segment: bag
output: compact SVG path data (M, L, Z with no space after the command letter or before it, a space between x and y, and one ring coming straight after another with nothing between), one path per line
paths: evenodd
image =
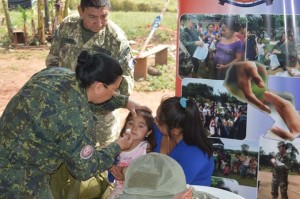
M203 63L206 58L208 54L208 44L204 44L202 47L198 46L195 51L193 55L194 58L196 58L201 61L202 61Z
M269 56L270 62L270 66L272 70L275 70L279 65L280 67L280 64L278 58L276 54L272 54Z
M188 52L185 46L179 40L179 75L182 75L187 76L192 71L193 67L192 58L190 54Z

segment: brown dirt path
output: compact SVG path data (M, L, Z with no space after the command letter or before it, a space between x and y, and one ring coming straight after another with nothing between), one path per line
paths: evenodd
M272 173L270 172L264 171L260 171L259 173L258 180L260 180L260 186L258 192L258 199L271 199L271 187ZM300 197L300 192L299 188L300 182L300 176L298 175L289 175L288 179L289 183L288 188L288 193L289 199L299 199Z
M48 53L48 49L19 50L10 50L0 49L0 112L0 116L9 101L13 96L24 84L30 77L38 71L42 70L45 66L45 58ZM163 96L171 96L175 95L175 91L165 90L166 91L146 92L139 92L133 91L133 92L130 98L135 101L143 105L147 105L153 112L155 114L157 108ZM126 109L121 109L121 114L127 114Z

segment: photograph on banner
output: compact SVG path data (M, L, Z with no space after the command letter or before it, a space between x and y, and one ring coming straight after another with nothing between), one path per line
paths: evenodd
M211 138L213 145L214 150L213 155L215 163L215 167L212 179L227 179L227 181L231 181L231 183L226 183L231 185L228 190L242 196L246 198L250 198L256 195L257 191L257 183L258 161L259 145L257 141L245 140L237 140L233 141L228 139ZM212 180L211 186L216 187L218 186L217 180Z
M278 76L291 77L300 77L300 16L298 15L263 15L265 14L257 15L250 14L246 16L247 20L246 49L246 59L252 61L257 61L265 65L268 72L270 74Z
M228 92L242 102L249 103L254 106L260 111L267 112L274 122L267 131L265 136L273 139L294 140L300 133L300 122L299 124L300 116L295 106L296 100L299 105L299 93L295 86L300 80L299 78L268 75L266 68L261 63L250 61L242 61L244 62L239 62L229 67L224 83L224 86L227 88ZM255 116L252 111L249 115ZM295 85L291 83L287 84L291 80ZM294 95L298 95L298 97L295 99ZM286 88L287 85L292 85L288 88Z
M201 118L203 122L204 127L209 137L218 137L225 138L242 140L246 138L247 122L247 104L238 100L233 96L229 93L223 85L223 81L219 80L208 80L189 78L185 78L182 82L182 96L187 98L191 98L196 101L198 105Z
M300 185L300 156L299 152L300 144L300 139L296 139L292 142L286 141L271 140L261 136L259 141L260 145L259 154L259 163L258 182L259 186L258 191L258 198L283 198L296 199L300 198L300 192L296 191Z
M238 61L244 60L245 44L245 35L247 20L245 16L241 15L217 15L189 14L180 15L179 42L179 76L182 78L186 77L199 78L224 80L226 72L230 64L234 63ZM187 63L190 58L192 64L187 65Z
M239 185L237 181L236 180L223 177L212 177L211 187L213 187L224 190L237 194L238 194L238 187Z

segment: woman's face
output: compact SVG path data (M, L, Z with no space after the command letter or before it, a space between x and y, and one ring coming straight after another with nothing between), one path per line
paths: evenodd
M111 99L115 94L119 92L118 89L119 88L122 81L122 76L119 76L115 82L113 84L107 85L101 82L95 82L87 89L89 90L87 93L89 102L96 104L99 104L107 101Z
M139 142L145 140L145 137L149 135L151 133L148 128L147 124L143 116L139 115L135 116L137 117L131 117L126 123L126 129L131 129L131 133L134 141L138 141Z
M232 30L228 29L228 27L224 24L222 24L221 28L222 32L222 36L226 38L231 38L234 34L234 32Z

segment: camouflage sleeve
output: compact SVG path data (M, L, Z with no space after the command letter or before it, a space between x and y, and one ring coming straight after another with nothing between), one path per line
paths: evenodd
M66 107L57 111L57 113L51 116L51 121L47 121L51 124L51 131L56 132L56 140L58 153L65 163L68 169L77 180L86 180L93 176L106 170L112 165L116 156L121 152L121 148L117 143L113 143L97 151L95 145L93 115L88 106L79 107L75 106L73 107Z
M61 41L59 31L61 27L59 27L61 26L57 27L53 36L51 44L50 51L47 57L46 58L46 67L55 67L59 66L59 52L61 44Z
M184 30L180 35L180 39L183 45L187 47L187 46L191 46L195 45L194 42L195 41L189 41L187 37L187 32L186 34Z
M81 180L85 180L89 179L97 174L101 173L109 169L113 164L117 155L121 152L121 148L120 147L117 143L114 142L102 148L98 150L97 151L96 147L90 145L86 145L75 153L75 155L74 159L70 159L70 161L66 161L66 164L68 169L72 175L76 177L76 179ZM92 149L91 156L84 156L83 154L86 147L90 147Z
M283 160L284 166L283 167L288 170L291 168L292 160L291 162L291 157L289 155L285 155L287 156L284 156Z

